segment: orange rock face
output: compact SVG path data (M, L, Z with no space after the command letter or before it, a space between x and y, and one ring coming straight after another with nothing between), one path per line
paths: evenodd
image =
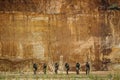
M80 62L83 68L82 68L84 71L84 63L88 61L90 62L93 71L94 70L100 70L113 69L114 65L113 66L109 66L109 64L117 63L119 63L120 55L115 53L119 52L120 42L120 31L119 33L120 27L120 21L119 17L120 15L120 11L118 10L109 10L108 7L113 4L116 3L120 6L120 1L118 0L106 0L104 3L104 0L33 0L29 1L25 0L15 0L11 2L8 0L3 1L1 0L0 3L1 7L0 8L0 63L1 63L0 67L1 71L17 71L15 70L31 71L32 67L32 63L36 62L40 66L39 69L42 69L41 66L44 61L48 64L50 70L53 70L53 66L55 62L60 62L61 65L65 63L66 62L70 63L71 67L71 69L74 68L76 62ZM62 59L59 57L62 56ZM118 65L120 64L117 64L114 66Z

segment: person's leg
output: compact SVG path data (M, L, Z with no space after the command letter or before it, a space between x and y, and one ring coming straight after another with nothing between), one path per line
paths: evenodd
M77 72L78 75L78 70L76 70Z
M78 73L76 68L76 75Z
M56 73L56 68L55 70L55 75Z
M34 74L36 75L36 70L34 70Z
M87 68L86 70L86 76L87 74Z
M56 70L56 74L58 74L58 70Z
M78 70L78 75L79 73L79 68Z
M57 74L57 69L55 69L55 74Z
M46 68L45 70L45 75L46 73Z
M67 73L68 75L68 71L67 69Z
M44 74L46 74L46 69L44 69Z
M34 73L35 76L35 70L33 71Z
M88 75L90 72L90 68L88 71Z
M35 69L35 73L36 75L36 71Z
M76 68L76 74L78 74L78 68Z

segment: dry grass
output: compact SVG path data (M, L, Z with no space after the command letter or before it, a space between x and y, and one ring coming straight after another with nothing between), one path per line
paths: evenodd
M91 74L86 76L85 74L75 75L77 74L72 74L72 73L68 75L64 74L57 74L59 75L51 74L46 74L48 75L40 74L35 75L31 74L7 74L3 73L5 74L0 74L0 80L120 80L120 74L116 73L117 74L112 74L100 75L98 74L94 75L96 74Z

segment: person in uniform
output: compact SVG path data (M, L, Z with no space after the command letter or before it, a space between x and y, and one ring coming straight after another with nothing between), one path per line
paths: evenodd
M66 74L68 75L69 68L69 64L67 63L65 63Z
M56 62L54 66L55 68L55 74L59 74L58 73L59 64L57 63Z
M34 74L36 74L37 68L37 64L35 63L33 64Z
M76 74L79 74L80 66L80 64L78 63L76 63Z
M88 75L90 71L90 66L88 62L87 61L85 67L86 65L86 75Z
M45 62L43 65L43 71L45 75L46 73L47 66Z

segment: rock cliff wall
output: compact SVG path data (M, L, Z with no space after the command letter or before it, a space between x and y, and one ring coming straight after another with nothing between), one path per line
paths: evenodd
M63 56L63 63L68 61L73 68L76 62L80 62L83 66L86 61L90 61L93 70L103 70L110 68L108 67L109 65L112 70L111 65L112 63L116 64L117 62L119 66L119 61L120 57L116 56L115 55L119 55L119 53L117 53L116 48L117 48L119 52L120 42L120 21L119 17L120 15L120 11L118 10L110 10L106 9L111 5L116 3L120 6L120 1L118 0L63 0L12 0L1 0L0 3L1 7L0 8L0 54L1 70L6 71L10 70L11 71L16 67L15 71L16 70L20 70L21 68L22 67L26 68L26 64L31 70L31 66L33 62L37 62L40 66L43 62L47 62L51 70L54 62L60 62L60 56ZM14 65L14 67L9 67L9 66ZM3 66L7 66L8 64L8 68ZM24 64L23 66L19 65ZM114 58L112 55L114 54Z

